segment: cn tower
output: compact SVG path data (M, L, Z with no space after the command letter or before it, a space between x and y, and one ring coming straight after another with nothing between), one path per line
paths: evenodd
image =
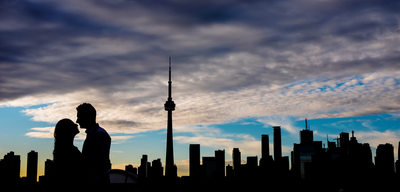
M167 135L166 154L166 163L165 176L171 178L176 177L177 175L177 171L176 167L174 163L173 144L173 140L172 119L172 113L175 109L175 104L173 100L172 99L172 94L171 89L172 91L171 71L171 57L169 57L169 71L168 92L168 98L165 104L164 105L166 111L168 111Z

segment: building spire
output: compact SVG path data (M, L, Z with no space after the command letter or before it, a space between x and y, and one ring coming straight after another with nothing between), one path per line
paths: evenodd
M307 118L305 118L305 130L308 130Z
M171 57L169 57L169 71L168 92L168 98L165 104L164 105L166 111L168 111L167 132L166 154L166 163L165 176L169 178L175 178L177 174L177 170L175 165L174 163L173 142L172 113L175 109L175 104L173 100L172 99L172 90L171 69Z
M172 90L172 86L171 73L171 57L169 57L169 74L168 89L168 100L172 100L172 92L171 94Z

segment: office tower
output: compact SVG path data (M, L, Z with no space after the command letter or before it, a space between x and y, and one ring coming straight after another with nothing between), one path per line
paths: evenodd
M139 167L138 174L139 178L144 178L148 177L148 159L147 155L142 155L141 161L141 165Z
M379 173L382 175L391 176L394 172L394 152L393 145L388 143L384 144L379 144L376 150L375 165L378 172Z
M161 159L155 159L157 160L153 160L150 168L150 172L149 177L154 178L161 178L163 175L163 169L161 161Z
M225 177L225 150L216 150L215 152L216 168L216 177L221 178Z
M173 100L172 99L172 91L171 70L171 57L169 57L169 71L168 92L168 98L165 104L164 105L166 111L168 111L167 135L166 154L166 168L165 173L166 177L168 177L173 178L177 176L177 172L176 167L174 163L173 142L172 117L172 113L175 109L175 104Z
M203 175L205 178L214 179L216 178L217 167L216 158L214 157L202 157L202 161L203 163L202 165Z
M234 175L233 171L233 167L232 166L228 164L226 167L226 177L228 178L232 178Z
M349 141L349 133L343 132L341 133L340 134L339 143L339 147L343 150L347 150Z
M28 153L27 166L27 181L30 183L36 183L37 181L37 177L38 159L38 153L32 150L32 151Z
M45 175L39 176L39 183L42 184L54 184L55 180L55 164L53 160L47 159L46 158L44 169L44 174Z
M264 134L263 134L261 138L261 159L264 159L269 157L269 136Z
M13 151L10 152L3 156L5 157L0 161L0 183L13 184L17 183L19 181L20 177L20 157L19 155L15 155Z
M364 167L364 169L369 168L367 169L371 169L373 168L372 153L370 146L368 143L364 143L363 145L362 143L361 150L361 156L360 158L362 162L362 164Z
M192 177L199 177L201 173L200 166L200 144L190 144L189 149L189 175Z
M266 175L268 170L267 169L271 167L273 163L272 156L270 155L269 148L269 135L262 135L261 140L261 150L260 167L264 168L263 169L263 171Z
M247 167L252 168L257 168L258 164L258 157L256 156L248 156L247 159Z
M281 159L282 155L281 140L281 127L279 126L274 126L273 129L274 139L273 143L274 141L274 161L276 161L280 159Z
M233 148L233 150L232 155L234 176L238 176L240 175L241 163L241 153L239 149L240 148Z
M358 142L355 136L354 135L354 131L352 131L352 136L350 138L349 144L350 142L350 144L354 144L358 143Z
M398 159L395 164L396 172L396 174L399 178L400 174L400 143L399 141L398 148Z
M306 179L311 176L312 172L311 167L317 163L312 161L314 158L317 159L318 155L322 153L323 149L322 148L322 141L313 141L313 131L309 129L307 119L305 119L305 129L300 131L300 144L294 144L291 158L292 162L292 172L297 176L303 179ZM288 166L285 161L283 164L283 169L286 170Z
M307 119L305 119L305 125L306 125L305 129L300 131L300 143L303 144L312 144L313 140L313 131L310 130L307 125L308 125L307 123Z
M55 175L55 165L53 160L47 159L45 162L45 169L44 173L46 177L54 177Z
M125 166L125 171L126 171L135 175L139 174L136 172L138 171L137 168L133 167L134 166L130 164Z

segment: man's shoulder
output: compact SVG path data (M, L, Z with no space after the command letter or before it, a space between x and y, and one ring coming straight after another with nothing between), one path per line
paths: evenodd
M101 137L111 138L110 137L108 133L105 129L99 126L95 133L97 133L95 134Z

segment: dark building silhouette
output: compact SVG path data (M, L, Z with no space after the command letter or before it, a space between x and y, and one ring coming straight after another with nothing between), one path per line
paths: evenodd
M55 169L55 165L54 161L50 159L46 159L45 164L44 170L44 174L43 176L39 176L39 183L42 184L50 184L55 182L55 176L56 178Z
M172 118L172 113L175 109L175 104L173 100L172 99L172 91L171 70L171 57L169 57L169 71L168 92L168 98L165 104L164 105L166 111L168 111L167 135L166 154L166 163L165 176L172 178L175 178L177 175L177 169L174 163L173 141L173 137Z
M232 157L233 163L232 161L233 165L233 168L234 176L240 176L241 164L241 153L239 149L240 148L233 148Z
M13 151L10 152L3 156L5 157L0 161L0 183L11 184L15 184L19 182L20 178L20 157L19 155L15 155Z
M394 173L394 152L393 145L388 143L384 144L379 144L376 150L375 164L376 168L378 174L382 176L392 176Z
M400 178L400 143L399 141L398 148L398 159L395 164L396 174L399 180Z
M247 159L247 164L246 162L247 167L254 169L256 169L258 166L258 157L256 156L248 156Z
M202 162L203 177L207 179L215 179L217 176L217 166L216 157L202 157Z
M348 146L349 140L349 133L343 132L341 134L340 132L339 143L339 147L343 150L344 150L343 152L347 153Z
M311 177L311 176L313 169L312 165L313 159L317 155L321 154L323 152L322 147L322 142L320 141L313 141L313 131L308 128L307 124L307 120L306 118L305 123L306 124L305 129L304 129L300 131L300 144L294 144L293 149L291 160L292 164L292 172L297 176L303 179L305 179Z
M158 179L162 178L163 174L163 169L161 159L157 159L152 161L151 167L149 167L150 171L149 172L149 177L153 179Z
M38 159L38 153L32 150L32 151L28 153L27 158L27 181L30 183L36 183L37 181L37 177Z
M309 129L307 119L305 119L305 129L301 131L300 132L300 143L303 144L312 144L313 140L313 131L312 131Z
M261 159L263 159L268 158L270 154L269 151L269 136L264 134L261 137Z
M241 170L241 175L243 180L247 180L247 181L256 179L259 175L258 174L258 157L256 156L247 156L246 160L246 164L242 165Z
M233 178L234 175L233 168L232 166L228 164L226 167L226 177L229 179Z
M282 155L281 138L281 127L279 126L274 126L273 128L274 142L273 140L274 144L274 160L276 161L280 159L281 159Z
M138 172L137 168L133 167L134 166L130 164L125 166L125 171L126 171L135 175L139 174L138 173Z
M148 176L148 166L149 168L148 163L149 165L148 160L148 156L146 155L142 155L141 162L141 163L138 169L138 175L140 179L147 178Z
M271 171L273 166L273 160L271 154L270 156L269 143L269 136L264 134L261 137L261 149L260 168L260 173L262 177L266 178Z
M219 178L224 178L225 176L225 150L216 150L215 153L216 169L216 177Z
M200 144L190 144L189 149L189 175L192 177L198 177L201 175L200 154Z

